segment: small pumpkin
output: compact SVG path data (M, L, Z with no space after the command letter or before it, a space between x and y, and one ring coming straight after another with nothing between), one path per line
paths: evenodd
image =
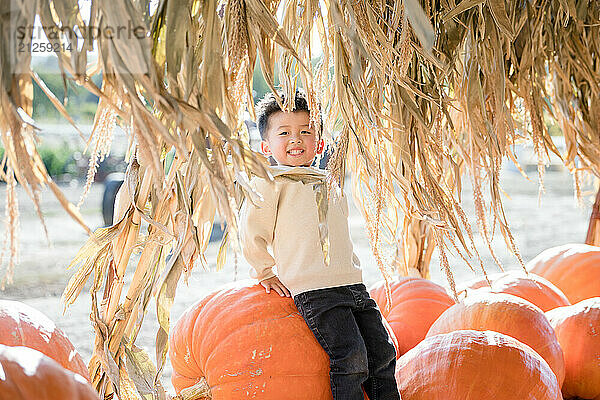
M544 359L528 346L509 336L497 332L488 331L460 330L428 337L397 360L396 378L402 400L480 400L484 399L505 400L525 399L532 400L561 400L560 387L553 372Z
M600 247L583 244L567 244L548 249L539 254L526 265L527 270L541 276L556 285L566 296L572 304L591 297L600 297L600 262Z
M494 293L502 293L514 295L529 301L537 306L545 312L557 307L570 305L569 301L562 291L549 281L539 275L532 273L527 273L521 270L512 270L502 273L489 275L491 287L485 279L471 282L469 288Z
M88 370L83 360L63 331L56 327L55 323L39 311L21 302L6 300L0 300L0 343L9 346L25 346L39 351L58 362L61 366L82 376L89 380Z
M563 395L567 398L574 396L584 399L600 400L600 296L581 301L570 306L557 308L546 313L547 318L554 329L559 342L563 350L565 362L565 379L562 388Z
M329 359L298 312L292 298L283 298L273 293L267 294L262 286L238 282L215 292L188 308L175 325L170 336L169 354L173 369L172 381L177 393L189 387L204 387L205 392L210 392L213 400L225 399L229 400L250 398L271 399L332 399L329 372Z
M455 301L451 298L443 287L427 279L412 277L397 277L390 285L392 304L388 308L388 301L385 291L385 282L381 281L373 286L370 290L371 297L377 302L382 314L389 324L398 342L397 358L415 346L424 339L431 324L449 307L455 304Z
M562 384L565 372L563 354L553 330L545 315L539 308L527 301L512 295L504 294L487 293L482 295L468 297L463 301L449 308L433 323L427 334L428 337L439 334L468 329L481 331L488 330L498 332L514 338L529 346L538 353L548 364L556 376L558 384Z
M85 378L64 368L55 361L37 350L21 346L10 346L0 345L0 400L60 400L64 399L83 400L100 400Z

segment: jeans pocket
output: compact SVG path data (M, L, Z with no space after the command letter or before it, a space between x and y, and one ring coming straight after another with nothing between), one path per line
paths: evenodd
M365 299L365 307L379 310L378 304L377 304L375 300L370 297L367 297L366 301Z
M294 302L297 308L299 313L305 320L309 317L310 311L310 304L307 302L306 297L304 293L300 293L294 297Z

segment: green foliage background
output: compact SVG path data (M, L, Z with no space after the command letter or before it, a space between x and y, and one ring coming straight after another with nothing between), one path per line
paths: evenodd
M98 97L84 89L76 85L72 80L68 78L64 80L62 75L58 69L56 57L50 57L37 61L34 70L45 83L46 85L65 106L69 114L75 121L86 124L91 124L97 107ZM33 107L33 119L39 123L68 123L57 110L36 82L34 80ZM102 78L99 74L91 78L97 86L101 86ZM65 94L68 99L65 104Z

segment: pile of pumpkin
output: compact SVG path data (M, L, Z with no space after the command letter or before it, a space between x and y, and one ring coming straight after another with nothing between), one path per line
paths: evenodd
M457 304L444 288L428 280L417 278L397 278L391 285L391 303L389 307L384 284L380 283L371 289L371 295L377 302L394 335L398 354L396 376L402 400L522 400L600 399L600 248L584 245L566 245L546 250L528 263L527 271L499 273L480 280L467 283L458 291L460 300ZM169 354L173 368L172 383L182 398L241 399L331 399L328 358L302 320L291 299L265 294L261 286L237 283L218 290L189 308L178 321L171 334Z
M383 282L372 288L371 293L385 316L398 353L396 376L403 400L521 400L600 399L600 248L583 245L567 245L546 250L526 265L529 273L512 271L467 283L458 291L460 300L457 304L442 286L421 278L397 278L391 285L390 307ZM328 358L302 320L291 299L266 294L260 286L235 283L214 292L188 309L174 327L170 339L170 358L173 368L172 381L180 399L314 399L331 399ZM0 400L99 399L88 382L88 372L82 359L66 336L42 313L20 302L0 300Z
M32 307L17 301L0 300L0 400L51 400L58 399L89 400L99 400L97 394L89 383L88 370L81 357L65 334L45 315Z

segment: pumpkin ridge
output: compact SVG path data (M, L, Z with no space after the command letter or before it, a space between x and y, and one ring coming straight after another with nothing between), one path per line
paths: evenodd
M248 324L247 324L239 328L244 328L264 324L271 322L287 319L295 315L302 318L298 312L292 312L282 317L274 318L270 318L261 320L257 320ZM226 343L229 338L233 335L239 333L239 329L232 329L228 334L224 336L220 336L220 341L214 349L217 349L220 344ZM213 350L211 350L212 353L217 353Z
M558 340L562 347L565 355L566 375L564 384L562 388L565 398L576 396L580 398L600 400L600 365L598 361L600 357L600 297L594 297L569 306L557 308L546 313L548 319L555 330Z
M205 331L206 337L211 337L216 333L213 331L220 331L221 327L208 322L208 331L206 326L207 322L212 320L219 321L223 320L225 316L229 316L231 312L231 306L238 305L246 306L248 304L257 308L261 308L261 305L251 299L257 294L253 289L245 293L246 287L239 288L235 287L229 290L222 289L192 305L188 309L196 312L192 319L193 323L193 330L198 330ZM202 341L198 342L195 338L191 338L191 345L188 346L190 355L199 369L203 374L207 374L199 365L205 365L206 360L211 356L205 356L202 351L197 351L196 345L202 348ZM237 329L232 329L224 336L219 335L221 339L221 343L225 342L231 335L236 333ZM212 349L207 349L212 354L216 354ZM230 300L233 297L234 301Z
M546 361L528 346L511 337L492 331L460 330L428 337L397 360L396 377L402 398L414 400L476 400L493 398L503 400L525 399L546 400L559 400L560 388L554 374ZM505 363L503 373L499 373L499 363Z
M287 319L296 315L300 318L303 318L297 313L291 313L283 317L277 318L271 318L263 320L259 320L249 324L241 326L237 329L232 331L226 336L222 337L216 345L216 346L211 349L211 354L206 358L202 364L206 370L212 370L211 364L215 359L217 357L221 356L224 352L219 348L230 345L229 344L227 339L233 335L240 335L244 336L246 331L253 331L255 327L262 325L268 325L274 321ZM296 333L291 336L287 338L302 337ZM236 375L228 375L231 377L246 376L242 374L238 374ZM282 376L290 376L287 372L286 374L282 374ZM277 376L277 374L270 374L270 376ZM247 377L243 378L247 380ZM223 384L224 382L219 383ZM303 324L304 320L302 320Z
M571 243L560 246L553 247L543 251L527 263L526 267L528 271L538 274L550 281L562 291L571 303L575 303L588 298L600 296L600 285L598 280L590 278L596 276L600 270L600 247L584 244L577 244Z
M555 374L560 385L564 379L564 355L550 323L541 309L528 301L510 294L493 294L470 297L446 310L433 324L428 331L427 336L446 333L459 330L496 331L521 342L536 351L548 364Z

